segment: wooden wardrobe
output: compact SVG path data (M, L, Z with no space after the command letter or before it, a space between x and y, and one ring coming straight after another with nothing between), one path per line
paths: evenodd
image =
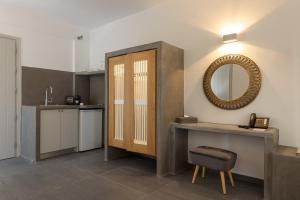
M168 157L169 143L169 124L178 116L183 116L183 108L184 96L183 91L184 84L183 69L184 65L183 50L163 42L157 42L149 44L117 51L106 54L106 96L105 159L108 160L123 156L131 152L147 155L157 160L157 174L164 175L168 170L169 161Z

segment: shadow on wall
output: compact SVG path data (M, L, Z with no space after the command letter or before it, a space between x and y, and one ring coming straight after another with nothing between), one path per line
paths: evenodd
M240 28L231 28L240 31L240 42L231 44L228 46L219 42L219 47L206 55L194 60L190 66L186 67L185 80L185 108L186 114L198 116L200 120L207 121L214 119L215 122L232 123L247 123L248 119L248 113L254 112L271 117L271 126L279 127L284 132L285 136L280 138L280 143L288 145L297 145L299 127L296 125L299 121L299 108L297 100L299 96L297 89L297 71L297 62L294 58L298 51L296 46L299 42L298 36L300 32L300 28L295 26L294 21L299 15L296 9L300 6L299 1L292 0L286 1L237 1L233 8L234 12L232 22L236 22L237 25L242 24L243 20L245 25ZM259 65L263 75L263 85L260 93L256 100L242 110L232 111L224 111L215 107L209 103L204 94L202 88L202 77L211 62L220 56L228 53L238 53L246 55L253 59ZM197 109L188 105L201 105L201 109ZM194 75L199 73L199 77Z
M244 42L239 42L228 44L222 44L221 38L222 34L237 33L241 34L242 36L247 33L247 29L252 27L260 21L266 18L281 7L286 0L281 0L274 2L272 0L262 1L252 1L242 0L238 1L226 0L221 4L217 1L201 1L189 0L187 4L191 6L186 10L189 10L182 21L189 24L191 28L186 30L190 33L193 28L201 30L201 37L205 38L205 43L201 45L200 38L198 43L193 41L194 43L185 49L193 48L193 54L189 55L189 51L187 49L186 54L186 74L204 74L206 69L214 60L223 55L230 54L240 54L244 53L249 56L247 48L250 46ZM186 83L188 88L192 88L191 92L185 97L187 102L189 105L189 99L193 99L198 95L193 95L202 90L202 95L204 95L202 88L202 78L187 75L190 77L195 77L195 80L191 80L192 84ZM201 12L196 11L200 7L213 7L213 9L201 10ZM207 31L206 36L202 36L205 29ZM217 14L215 15L211 15L212 10ZM181 2L177 1L178 8ZM203 46L212 48L207 49L208 48L201 48ZM213 16L208 20L207 16ZM244 37L240 38L243 41ZM253 12L254 9L257 12ZM193 20L189 20L190 17ZM220 38L217 41L216 38ZM205 53L203 49L206 49Z
M272 125L281 128L285 133L281 140L282 144L294 144L295 128L295 92L291 92L296 87L291 83L295 78L295 63L289 60L291 56L284 52L290 48L294 48L297 43L292 45L278 40L282 31L275 33L282 23L287 23L283 27L287 28L292 27L291 22L295 21L298 11L292 14L286 13L289 9L293 10L298 8L299 0L221 0L167 0L152 8L96 29L91 32L92 40L92 51L91 62L97 63L99 55L115 50L160 40L179 46L185 50L185 113L196 116L202 121L212 121L222 123L246 124L250 113L257 112L272 118ZM225 111L215 107L207 100L202 89L202 78L206 69L214 60L223 55L231 53L240 53L252 58L259 66L263 74L263 88L257 99L248 106L240 110L234 111ZM240 33L241 38L240 42L228 45L222 45L221 35L232 31ZM272 38L273 33L277 37ZM270 27L267 29L263 26Z
M279 53L288 54L292 54L294 49L295 44L295 40L297 40L300 33L300 27L296 26L293 20L296 20L298 16L297 15L299 9L300 3L296 1L292 0L287 4L285 4L260 20L248 28L244 35L243 40L252 45L264 48L270 51L275 51Z
M178 45L185 49L185 80L188 76L189 81L185 81L186 87L190 88L190 92L185 94L185 99L188 105L191 105L188 99L194 99L198 97L201 92L201 96L205 96L202 90L202 76L205 72L206 68L217 58L223 55L234 53L240 53L247 52L246 48L247 44L243 42L239 42L230 44L222 44L221 35L236 32L242 34L242 35L247 32L247 28L251 27L271 14L282 6L285 0L280 0L275 2L271 0L263 1L252 1L242 0L238 1L234 0L226 0L221 3L218 1L210 1L206 0L202 1L188 0L185 4L185 6L182 6L182 1L172 1L172 11L169 12L168 17L175 19L184 29L186 34L185 38L197 38L197 40L191 40L181 41ZM184 13L182 18L178 18L178 12ZM203 7L211 9L198 9ZM211 14L215 12L215 16ZM189 75L193 73L193 77ZM199 76L195 76L195 74L199 74ZM199 98L199 104L201 101Z

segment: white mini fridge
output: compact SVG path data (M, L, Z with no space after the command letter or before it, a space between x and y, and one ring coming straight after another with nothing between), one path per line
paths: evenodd
M80 110L79 141L79 151L85 151L95 149L97 148L101 148L103 143L102 128L102 113L103 113L102 109L90 109L88 110Z

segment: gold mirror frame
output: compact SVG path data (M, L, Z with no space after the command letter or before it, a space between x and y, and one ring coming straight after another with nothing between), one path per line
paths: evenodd
M261 87L262 79L261 73L256 63L249 58L245 56L236 54L226 55L221 57L217 59L212 63L204 74L203 85L204 92L210 102L216 106L222 109L229 110L234 110L242 108L246 106L252 102L257 96L259 92ZM249 76L249 86L247 90L244 95L234 100L229 101L223 100L217 97L214 93L211 86L211 80L213 75L216 70L226 64L235 64L239 65L244 68L247 72Z

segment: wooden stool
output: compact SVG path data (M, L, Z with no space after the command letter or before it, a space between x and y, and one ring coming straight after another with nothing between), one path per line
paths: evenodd
M225 177L225 172L227 172L232 186L233 187L235 186L233 177L231 172L232 168L234 168L236 162L237 156L237 154L233 152L222 149L211 147L203 146L202 146L190 149L190 156L192 163L196 165L192 182L194 184L196 180L198 174L199 168L199 166L202 166L202 178L206 177L205 176L206 168L208 168L220 171L220 175L221 179L223 194L227 194L226 188Z

